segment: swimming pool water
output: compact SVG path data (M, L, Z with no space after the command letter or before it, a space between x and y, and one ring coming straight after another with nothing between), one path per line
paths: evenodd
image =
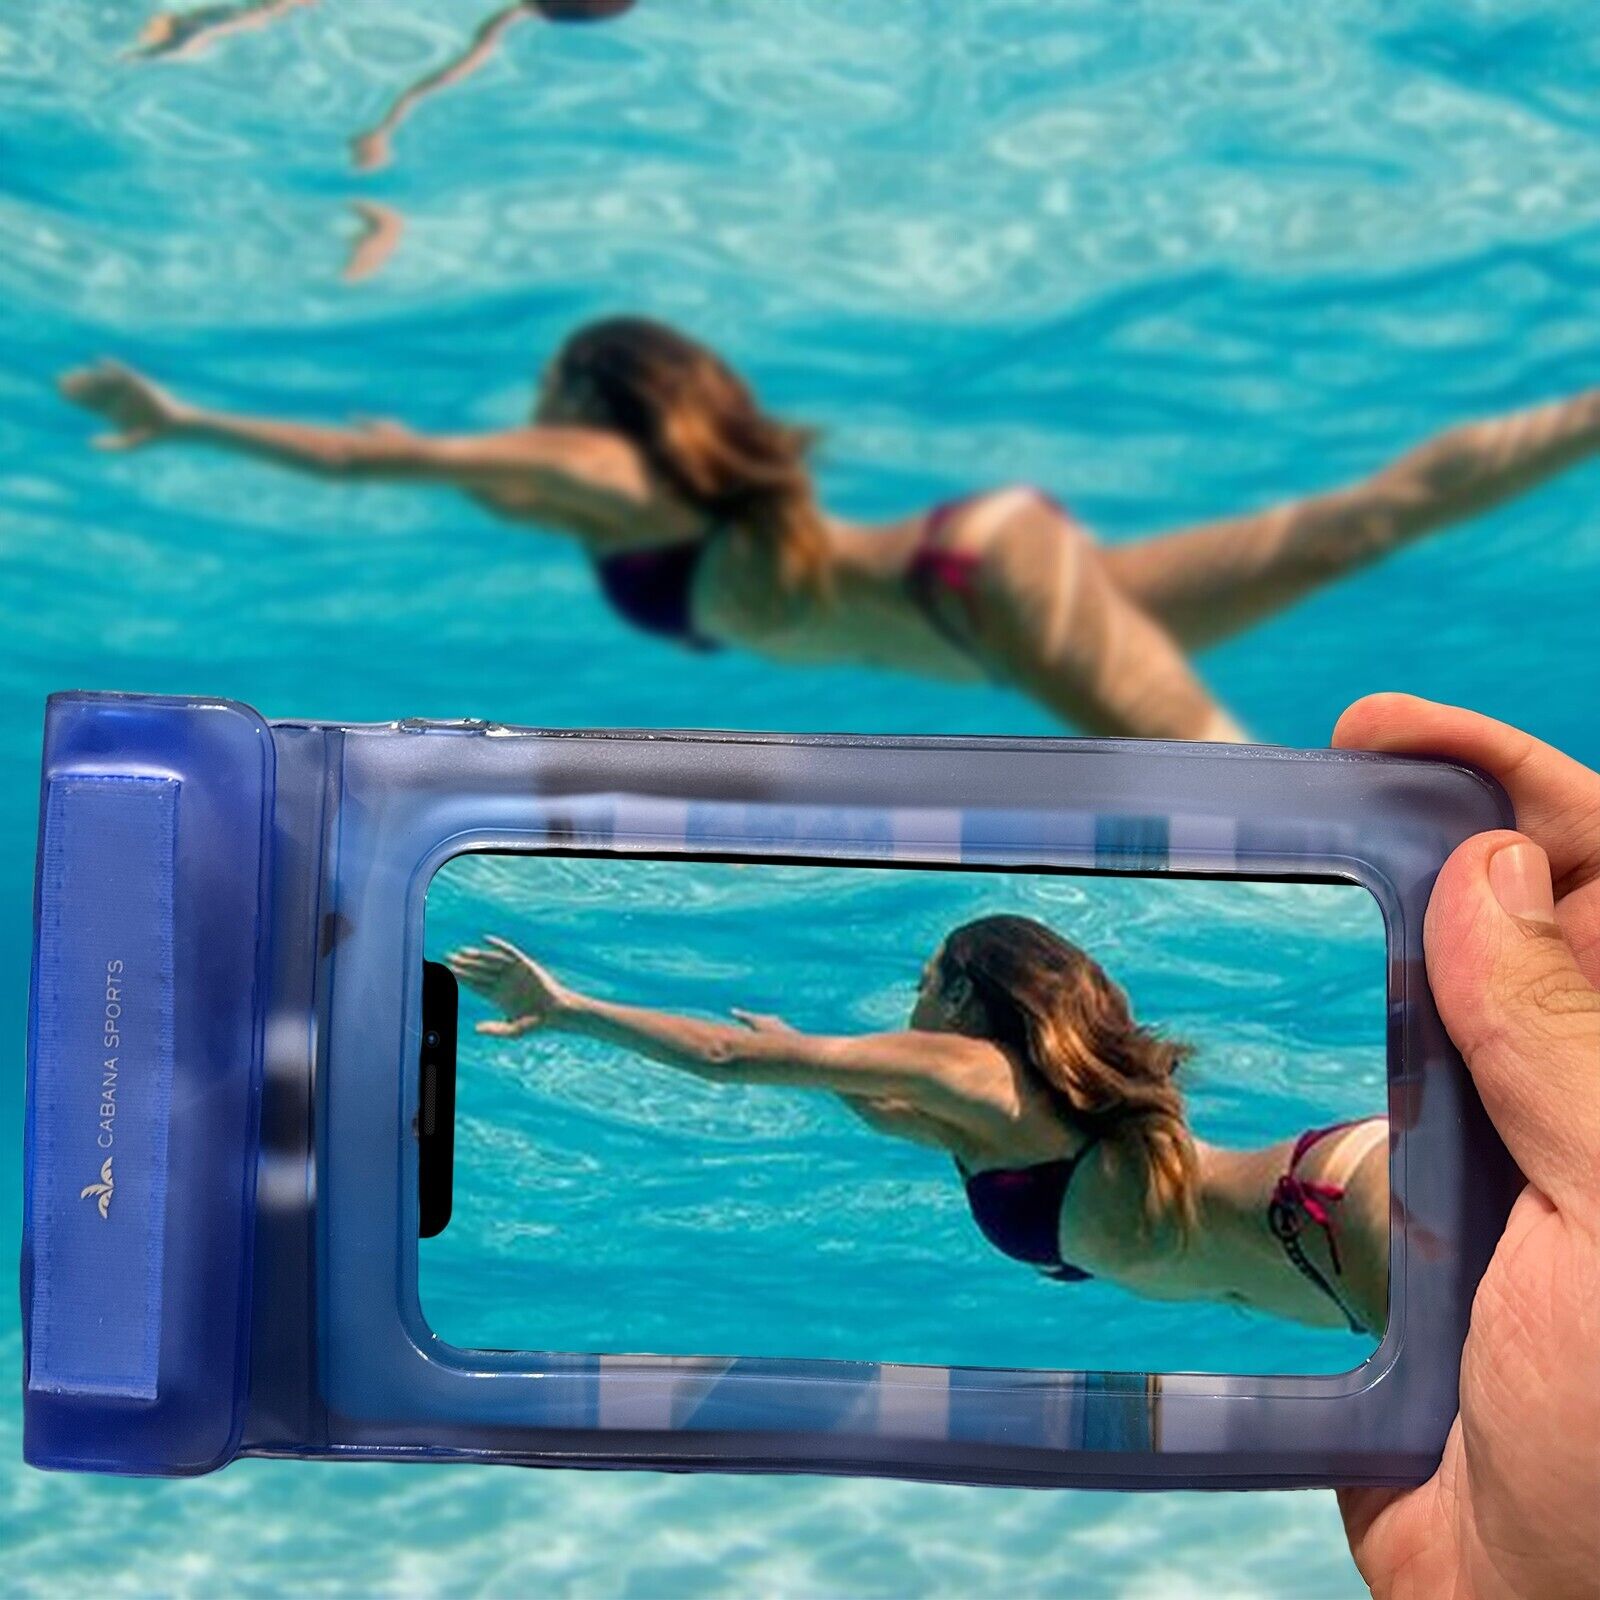
M270 411L399 415L421 426L489 426L519 417L543 353L583 316L631 308L685 322L746 366L771 402L825 426L824 485L840 507L869 516L1011 478L1047 483L1111 540L1359 475L1429 430L1599 382L1600 148L1593 139L1600 44L1563 0L1338 0L1310 9L1257 0L649 0L609 27L521 29L481 79L418 113L386 174L351 176L343 143L404 79L440 61L478 20L473 8L400 0L329 0L187 65L118 63L143 14L130 0L55 0L0 16L0 763L0 1003L15 1045L0 1116L18 1126L40 697L65 685L233 694L279 716L480 715L509 721L960 732L1046 732L1042 716L1015 696L842 672L779 670L733 653L688 661L609 618L572 553L432 494L327 488L187 451L101 457L49 385L63 366L115 353L211 402ZM248 1463L199 1484L110 1484L25 1473L17 1463L18 1334L9 1311L0 1348L0 1589L21 1593L329 1592L670 1595L1359 1593L1328 1496L1110 1498L805 1481L762 1482ZM1412 551L1204 658L1208 679L1263 738L1315 744L1355 693L1395 685L1485 708L1596 762L1594 616L1600 537L1591 470ZM394 206L408 227L388 270L359 288L338 282L359 198ZM15 1237L20 1176L15 1133L0 1158L0 1226Z

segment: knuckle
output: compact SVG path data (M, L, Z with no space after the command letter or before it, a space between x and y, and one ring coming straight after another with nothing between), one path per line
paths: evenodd
M1558 952L1552 951L1548 957L1519 963L1510 977L1507 997L1518 1010L1537 1014L1561 1025L1561 1031L1566 1032L1571 1021L1600 1023L1600 995L1570 962L1558 958Z

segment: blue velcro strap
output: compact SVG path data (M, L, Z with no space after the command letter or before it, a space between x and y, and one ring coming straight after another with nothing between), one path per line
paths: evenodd
M153 1401L157 1394L173 1045L173 877L178 782L130 777L72 777L49 784L42 846L29 1204L33 1249L29 1389Z

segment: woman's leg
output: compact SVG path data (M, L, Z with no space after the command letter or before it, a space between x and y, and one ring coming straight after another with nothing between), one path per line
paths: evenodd
M1301 600L1315 590L1389 554L1403 542L1398 532L1377 518L1335 517L1318 510L1318 502L1305 502L1100 550L1104 570L1130 601L1157 618L1188 649L1200 648L1237 633Z
M1316 588L1375 561L1431 532L1486 512L1600 452L1600 389L1502 417L1454 427L1418 445L1363 482L1267 510L1106 550L1105 569L1132 600L1158 618L1186 648L1198 647L1238 631L1299 600Z
M1093 734L1241 742L1245 736L1238 725L1203 684L1171 635L1113 582L1093 541L1058 509L1041 499L1021 505L995 529L978 569L970 610L977 653L1004 678L1083 731Z

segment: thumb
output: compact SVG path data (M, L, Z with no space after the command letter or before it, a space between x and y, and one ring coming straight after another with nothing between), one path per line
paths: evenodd
M1462 844L1447 863L1433 890L1425 930L1428 970L1442 1019L1468 1065L1485 1108L1524 1174L1561 1210L1591 1205L1600 1193L1600 992L1585 979L1557 922L1549 861L1541 847L1519 834L1503 831L1480 835Z

